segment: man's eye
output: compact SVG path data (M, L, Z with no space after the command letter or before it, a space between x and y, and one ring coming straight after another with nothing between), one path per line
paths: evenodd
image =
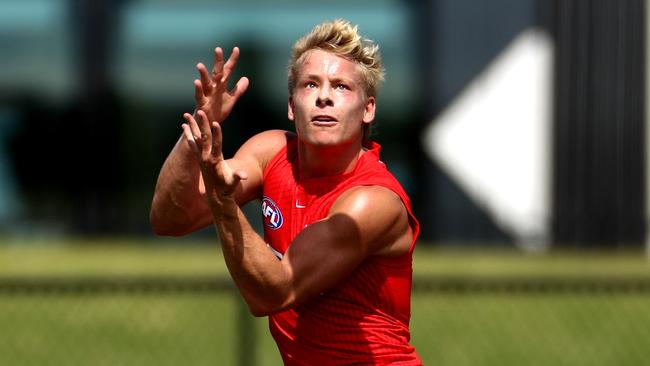
M306 85L307 88L315 88L316 86L317 85L313 82L307 82Z
M347 85L343 84L339 84L335 87L340 90L346 90L348 89Z

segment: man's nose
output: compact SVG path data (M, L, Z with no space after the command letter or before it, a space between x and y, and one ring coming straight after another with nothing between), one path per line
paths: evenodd
M330 95L330 91L328 87L324 87L319 90L319 92L317 96L316 104L318 107L333 106L333 101Z

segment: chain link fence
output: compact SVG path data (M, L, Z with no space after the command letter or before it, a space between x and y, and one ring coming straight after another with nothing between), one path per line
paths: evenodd
M0 280L0 365L281 365L281 360L266 327L266 318L252 318L229 279L209 277L175 278L108 278L89 279L5 278ZM650 357L650 280L645 278L523 278L423 277L414 279L412 306L412 341L426 365L643 365Z

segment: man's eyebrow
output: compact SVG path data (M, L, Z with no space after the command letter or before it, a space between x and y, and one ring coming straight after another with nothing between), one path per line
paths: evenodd
M350 78L339 76L335 76L337 77L327 78L333 82L342 82L347 84L354 83L359 83L359 80L356 80L356 78ZM316 74L304 74L298 78L300 79L298 80L321 80L323 79L320 75Z
M319 75L315 74L305 74L300 78L309 79L320 79L321 77Z

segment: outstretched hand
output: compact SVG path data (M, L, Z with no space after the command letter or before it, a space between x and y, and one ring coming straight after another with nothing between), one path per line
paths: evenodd
M201 78L194 81L195 91L195 96L197 111L201 110L206 113L209 121L217 121L221 123L227 118L237 101L244 93L248 87L250 81L245 77L241 77L237 82L232 90L228 90L228 81L237 63L240 52L238 47L234 47L228 60L224 62L224 56L223 51L219 46L215 50L214 64L211 72L208 71L205 65L201 63L197 64L197 69Z
M197 112L198 120L189 113L185 113L184 117L187 123L182 124L183 134L186 141L190 147L197 155L206 190L206 196L209 205L220 201L224 198L232 198L236 188L240 181L248 178L247 173L243 170L234 170L223 157L222 148L222 132L221 127L217 121L210 122L208 116L202 109Z

